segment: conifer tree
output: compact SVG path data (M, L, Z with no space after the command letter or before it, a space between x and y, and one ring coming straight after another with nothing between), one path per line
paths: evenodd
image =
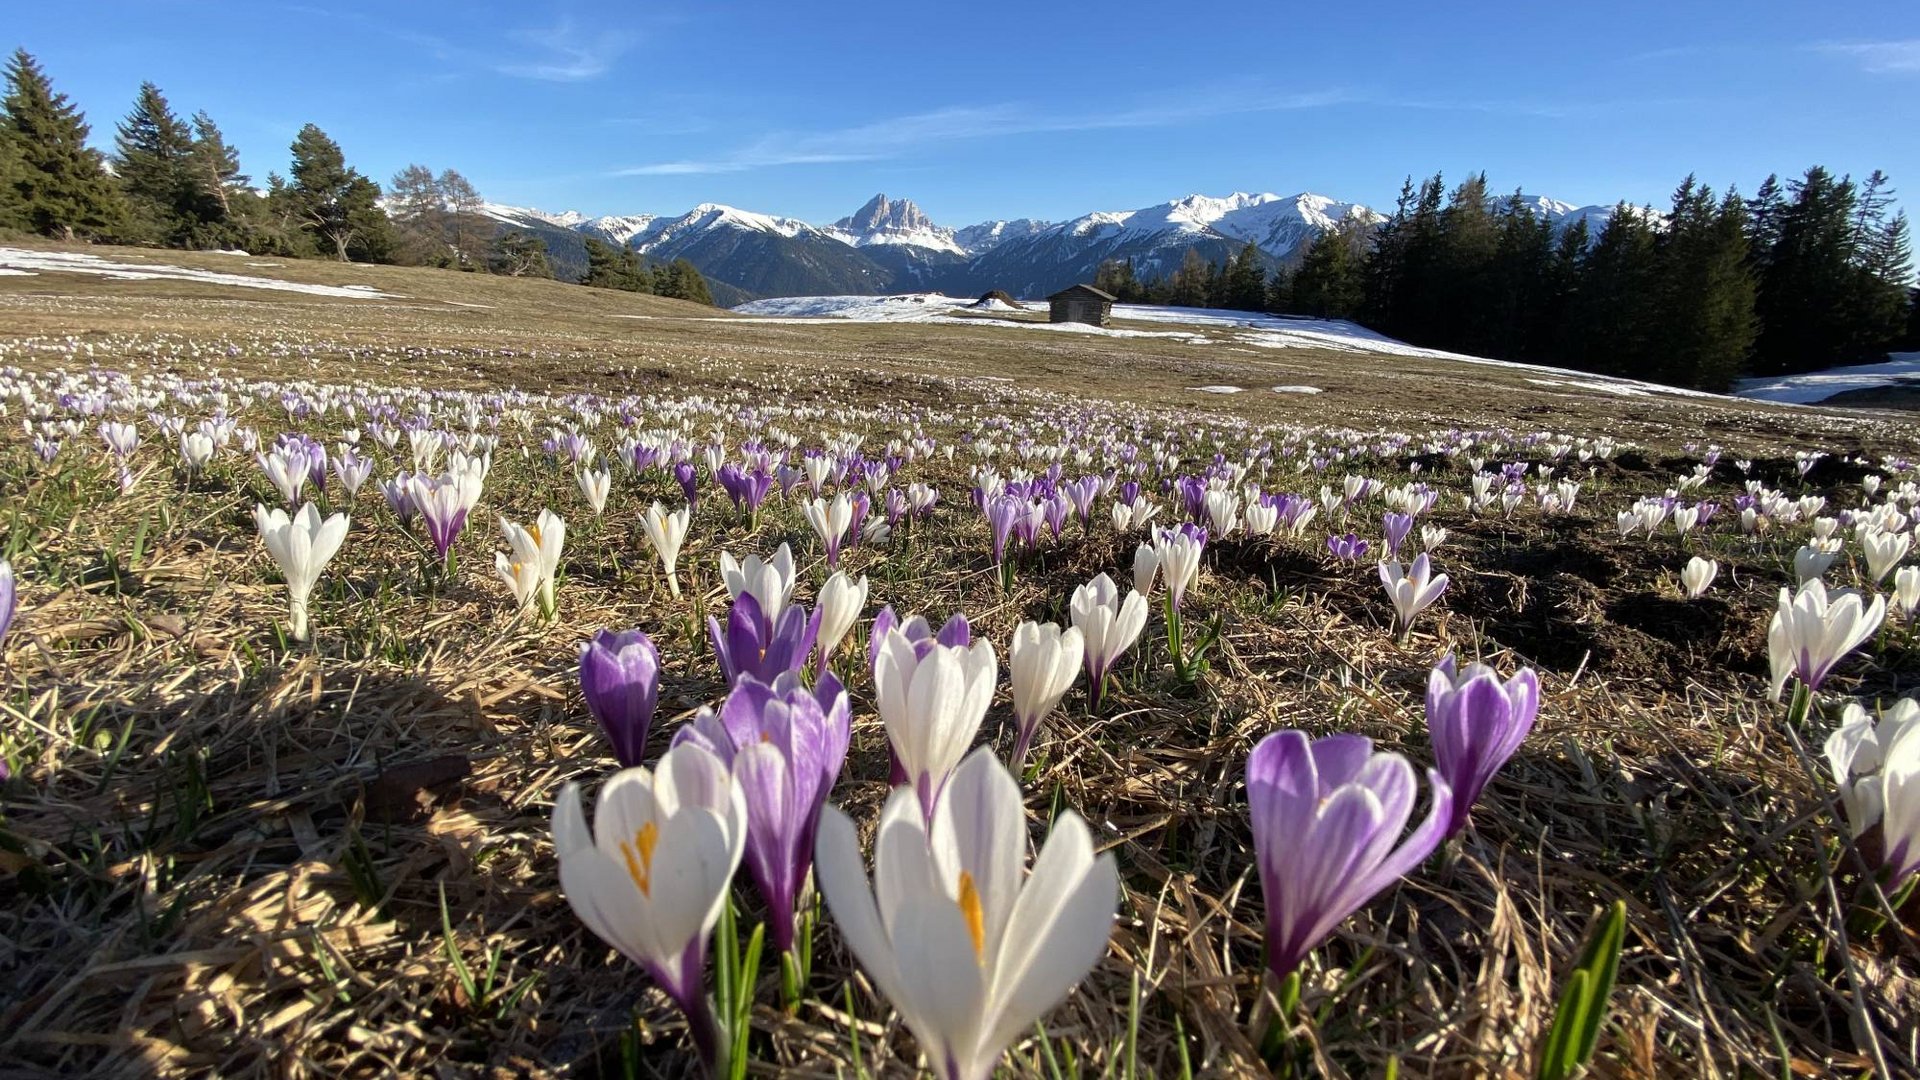
M130 226L138 238L169 245L189 244L201 225L199 191L192 174L193 134L188 124L176 115L155 83L143 82L131 113L116 128L114 172L128 201Z
M1710 189L1689 176L1675 193L1666 225L1656 238L1658 280L1646 361L1640 374L1667 383L1717 391L1727 390L1746 362L1755 335L1754 286L1750 265L1747 208L1733 191L1716 203Z
M1298 267L1291 277L1289 294L1286 301L1290 312L1321 318L1344 319L1355 317L1363 305L1365 282L1361 267L1361 249L1364 242L1358 223L1350 218L1331 231L1323 233L1311 242Z
M492 272L512 277L552 278L553 274L544 243L532 232L521 229L508 229L499 234L492 243L489 255L489 268Z
M654 268L654 290L657 295L691 301L712 306L713 301L709 288L704 278L689 260L680 257L667 266Z
M1264 305L1266 290L1266 272L1260 261L1260 251L1250 240L1242 248L1226 271L1221 306L1229 309L1245 311L1260 311Z
M1816 166L1789 186L1791 199L1783 202L1768 226L1774 236L1759 282L1757 310L1762 327L1755 351L1755 369L1767 373L1814 370L1859 358L1859 344L1852 325L1859 308L1860 275L1853 272L1858 254L1855 230L1856 191L1850 180Z
M382 260L390 253L392 238L386 215L378 206L379 186L346 164L340 146L313 123L304 125L292 145L291 183L287 189L293 209L302 228L312 233L321 247L345 262L355 253L370 261Z
M249 178L241 173L237 152L227 144L219 128L205 111L198 111L192 117L193 139L191 170L202 198L217 209L217 215L203 214L204 219L230 221L234 216L233 196L245 191Z
M1193 248L1187 248L1181 265L1168 281L1167 303L1173 306L1201 308L1208 306L1208 279L1214 268Z
M1654 230L1647 215L1623 202L1617 205L1606 227L1588 249L1581 265L1579 291L1570 307L1564 362L1580 369L1632 377L1648 375L1654 297L1657 277Z
M125 226L125 206L104 167L102 155L85 145L90 129L79 109L63 94L55 92L40 65L23 48L15 51L6 69L7 93L0 103L0 136L12 143L12 200L16 215L33 231L65 239L81 236L93 239L110 238Z

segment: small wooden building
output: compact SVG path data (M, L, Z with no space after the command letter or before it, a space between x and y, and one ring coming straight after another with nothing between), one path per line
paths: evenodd
M1111 321L1111 308L1116 298L1112 295L1086 284L1077 284L1047 297L1051 323L1073 322L1108 328Z

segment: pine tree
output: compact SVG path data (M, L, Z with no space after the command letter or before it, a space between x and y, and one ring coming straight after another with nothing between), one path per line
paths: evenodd
M393 240L385 213L378 207L379 186L346 164L340 146L312 123L303 126L292 145L291 183L287 190L300 226L313 234L323 250L328 248L342 262L357 254L368 261L380 261L389 255Z
M1320 318L1345 319L1354 317L1361 310L1366 282L1361 267L1361 251L1365 241L1362 226L1354 219L1347 219L1331 231L1323 233L1312 241L1291 278L1286 311Z
M1175 271L1168 283L1166 303L1173 306L1200 308L1208 306L1208 279L1214 268L1193 248L1187 248L1180 269Z
M1774 239L1762 262L1757 308L1762 328L1755 350L1755 370L1769 374L1821 369L1858 358L1862 350L1854 324L1859 315L1862 274L1857 272L1856 192L1852 183L1816 166L1790 185L1791 200L1783 202L1764 228L1755 225L1756 236L1773 235Z
M1654 231L1647 215L1624 203L1617 205L1605 229L1588 249L1581 264L1579 286L1566 321L1562 362L1584 370L1634 377L1648 375L1657 274Z
M78 235L93 239L109 238L124 228L126 208L104 167L102 155L85 145L90 129L79 109L63 94L55 92L38 62L22 48L14 53L5 71L9 90L0 104L0 132L12 145L15 175L11 186L17 215L34 231L68 240Z
M1243 311L1260 311L1264 305L1266 290L1266 272L1260 261L1260 250L1250 240L1244 246L1227 269L1223 286L1222 307Z
M709 288L704 278L690 261L680 257L667 266L654 268L654 292L661 296L686 300L711 306L713 301Z
M156 84L144 82L131 112L117 127L113 161L115 174L130 206L130 223L136 237L172 246L187 243L199 225L198 202L191 166L193 136L188 124L176 116Z
M1747 208L1733 191L1716 203L1710 190L1689 176L1675 193L1665 229L1656 238L1658 279L1645 375L1670 384L1719 391L1727 390L1744 366L1756 333L1754 309L1755 289L1750 265Z
M190 182L194 224L189 243L199 247L214 247L240 243L244 246L246 209L261 201L248 189L248 177L241 173L237 151L228 145L218 127L205 111L198 111L192 119L193 138L187 166Z
M553 274L544 243L532 232L520 229L507 229L497 236L490 247L489 268L492 272L512 277L552 278Z
M1425 340L1440 347L1481 354L1491 353L1497 332L1493 320L1494 265L1500 242L1499 230L1492 214L1484 173L1470 175L1451 192L1446 208L1440 212L1433 265L1434 276L1426 288L1437 301Z
M1542 326L1553 285L1552 271L1555 255L1554 225L1543 215L1535 214L1516 191L1502 206L1495 222L1496 241L1488 270L1483 302L1486 306L1482 342L1489 356L1520 359L1538 359L1545 353L1547 327Z

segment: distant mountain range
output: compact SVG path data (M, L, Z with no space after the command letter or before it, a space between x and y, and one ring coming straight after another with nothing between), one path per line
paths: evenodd
M1137 275L1150 278L1173 272L1191 249L1214 263L1230 259L1251 241L1270 269L1292 260L1316 237L1349 218L1378 223L1383 215L1365 206L1310 193L1289 196L1235 193L1222 198L1195 195L1130 211L1100 211L1057 223L1026 219L990 221L959 228L936 225L911 201L877 194L856 212L825 227L708 202L676 217L645 214L597 217L486 203L482 212L505 226L527 229L543 237L558 275L576 278L584 274L586 237L631 247L657 263L687 258L702 272L723 306L763 297L938 291L958 296L1000 289L1022 298L1036 298L1094 277L1101 262L1132 258ZM1563 228L1584 220L1592 232L1603 230L1613 206L1577 206L1542 197L1521 196L1528 207Z

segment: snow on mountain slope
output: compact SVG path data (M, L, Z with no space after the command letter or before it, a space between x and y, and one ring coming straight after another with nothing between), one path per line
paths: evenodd
M613 244L624 246L658 219L658 215L648 214L614 215L595 218L575 226L581 231L594 234Z
M1055 234L1113 243L1152 239L1163 244L1180 244L1190 237L1253 243L1275 258L1285 257L1306 242L1351 216L1377 222L1382 216L1364 206L1310 193L1285 197L1270 193L1234 193L1221 198L1197 194L1135 210L1094 212L1052 229Z
M680 238L689 233L728 228L794 237L804 233L820 233L813 226L797 219L761 214L715 203L702 203L683 215L671 219L655 218L630 241L642 253Z
M1008 220L994 220L960 228L955 231L954 240L967 253L976 255L989 250L1004 242L1027 238L1055 227L1053 222L1024 218Z
M488 217L513 225L524 225L535 222L567 229L574 229L590 221L585 214L570 210L556 213L530 208L491 203L482 203L478 212Z

